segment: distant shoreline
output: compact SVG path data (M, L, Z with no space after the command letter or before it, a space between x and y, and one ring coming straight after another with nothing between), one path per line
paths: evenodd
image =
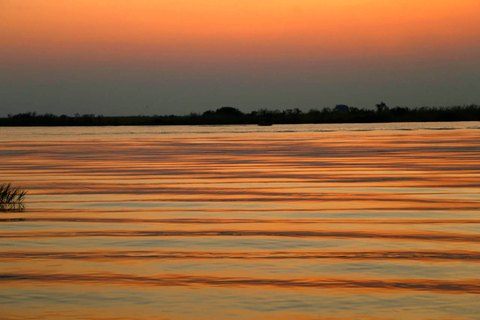
M314 109L304 112L298 109L287 109L282 111L262 109L246 113L232 107L223 107L216 110L208 110L201 114L195 113L181 116L177 115L151 116L108 116L89 114L72 116L48 114L36 114L35 112L21 113L0 118L0 126L6 127L11 126L21 127L34 126L137 126L160 125L241 125L254 124L263 125L286 124L344 123L374 123L397 122L439 122L462 121L480 121L480 106L475 104L459 106L441 107L424 107L416 108L400 107L388 108L384 102L376 105L377 110L361 109L344 105L338 105L334 108L327 108L320 110Z

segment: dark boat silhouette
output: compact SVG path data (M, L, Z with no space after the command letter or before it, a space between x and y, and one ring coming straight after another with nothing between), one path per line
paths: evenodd
M271 121L267 120L260 120L258 123L259 126L271 126L274 124Z

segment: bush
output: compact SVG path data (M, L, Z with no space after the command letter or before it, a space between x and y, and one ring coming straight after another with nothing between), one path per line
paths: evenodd
M0 185L0 211L6 212L7 211L21 211L25 208L23 202L25 198L27 192L19 188L12 187L10 183Z

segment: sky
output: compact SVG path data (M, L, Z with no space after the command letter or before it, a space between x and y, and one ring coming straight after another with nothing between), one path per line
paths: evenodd
M178 0L0 0L0 116L25 112L63 114L154 115L201 113L225 106L231 106L247 112L263 108L282 110L296 108L306 111L344 104L361 108L372 108L382 100L390 107L448 106L480 103L480 0Z

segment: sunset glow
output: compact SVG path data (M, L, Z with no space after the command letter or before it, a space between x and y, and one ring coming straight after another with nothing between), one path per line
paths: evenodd
M42 95L44 102L59 105L63 101L75 104L75 95L84 96L99 81L112 88L113 94L106 99L97 92L90 94L91 104L103 103L112 106L126 100L156 105L160 108L180 106L191 107L196 103L216 105L216 99L199 96L194 87L202 86L207 93L218 90L218 83L230 83L229 91L217 102L242 106L250 104L269 107L276 101L291 101L304 107L334 98L340 103L339 92L351 91L358 103L365 102L367 92L359 92L360 77L376 77L378 73L388 72L380 83L404 91L386 96L401 102L441 101L445 104L457 101L456 96L468 99L457 103L478 103L474 88L458 88L444 89L451 84L434 83L428 76L432 71L437 74L432 78L453 81L452 76L466 84L473 80L471 70L478 66L480 51L480 4L477 0L453 1L387 1L383 0L303 1L204 1L194 0L172 1L144 0L92 1L41 0L30 2L10 0L0 2L0 66L8 76L10 93L6 100L7 107L22 105L29 101L38 106L43 104L36 99L41 90L36 83L43 77L47 81L63 83L65 78L74 74L82 80L73 80L72 86L78 85L68 97L53 99L54 91ZM402 83L418 81L426 76L430 90L441 95L436 98L408 92L419 86L407 87ZM165 99L154 99L156 85L151 78L176 87L164 93ZM332 97L317 97L311 88L320 85L331 87ZM259 88L255 82L272 83L272 87L264 88L249 99L245 98L250 86ZM16 92L25 81L32 84L33 95L28 98ZM125 96L132 87L130 83L144 82L141 95ZM271 99L275 91L292 92L291 96L280 95L278 100ZM368 83L368 91L378 90L378 83Z
M452 47L465 51L477 45L474 40L478 40L480 5L478 1L403 1L399 4L388 1L269 1L265 2L245 1L239 3L235 1L180 1L169 3L161 1L117 1L113 4L108 1L65 1L47 0L7 7L3 15L2 41L7 53L24 55L22 62L32 62L39 58L67 58L72 55L93 62L100 57L108 56L119 63L134 59L170 60L191 58L194 53L204 59L215 59L222 56L244 59L253 58L284 59L288 58L307 59L326 58L333 54L351 56L371 54L375 56L413 54L419 49L428 50L443 49L449 51Z

